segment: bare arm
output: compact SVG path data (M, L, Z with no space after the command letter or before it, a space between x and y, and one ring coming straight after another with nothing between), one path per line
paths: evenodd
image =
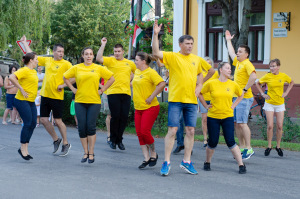
M198 97L202 88L203 84L203 74L201 73L197 76L197 80L195 92L196 97Z
M243 92L241 96L237 97L236 101L232 104L231 108L234 110L234 109L242 100L244 96L244 94Z
M261 87L263 86L261 83L260 84L258 80L255 84L256 86L256 87L260 93L262 97L268 100L270 99L269 95L265 94L262 89Z
M215 71L213 68L214 67L211 67L208 72L204 79L203 78L203 82L205 82L209 79L214 75Z
M229 55L233 61L236 56L235 51L232 44L231 40L233 39L234 35L231 36L230 32L227 30L225 32L225 37L227 42L227 46L229 54Z
M3 79L1 75L0 76L0 87L4 86L3 85ZM1 70L0 69L0 71L1 71Z
M103 54L107 41L107 40L104 36L101 40L101 45L99 49L97 54L96 59L99 63L103 64L104 60L103 59Z
M201 92L198 97L199 97L199 99L202 104L207 110L212 107L211 103L210 105L207 104Z
M62 85L67 85L71 90L75 95L77 91L77 90L72 84L70 80L71 79L65 79L67 78L63 77L65 84Z
M25 35L24 34L20 40L23 45L24 45L26 53L28 53L32 52L31 48L29 47L27 41L25 40L27 40Z
M100 95L104 92L113 84L115 80L113 76L111 76L108 80L102 87L102 88L98 90L99 95Z
M8 75L6 78L5 76L4 83L4 87L5 89L9 89L15 87L14 85L9 85L9 80Z
M158 23L156 19L154 25L153 30L154 34L153 37L152 48L153 54L156 58L161 59L163 59L163 55L162 51L159 50L159 48L158 33L160 32L162 24L161 23L158 27Z
M59 93L60 92L61 92L63 88L67 86L71 89L66 83L66 82L63 84L59 85L57 89ZM69 80L71 84L74 84L76 80L74 79L76 78L70 78Z
M255 72L255 71L251 73L249 77L248 81L244 89L248 90L255 82L257 78L257 76ZM245 92L244 90L243 92Z
M19 83L17 78L15 74L11 74L9 77L9 79L20 91L25 98L28 98L28 93L24 91L24 89L22 87Z
M149 96L146 100L146 102L148 105L151 104L152 101L155 97L156 96L163 91L163 90L166 85L167 84L163 81L159 83L156 87L156 88L151 95L152 96Z
M293 79L289 84L288 87L285 92L284 92L282 96L283 98L287 96L292 88L294 84L294 83Z

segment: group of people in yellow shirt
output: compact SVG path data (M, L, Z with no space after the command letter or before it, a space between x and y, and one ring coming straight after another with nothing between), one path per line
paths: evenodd
M57 106L62 111L63 87L68 86L75 95L75 108L78 121L78 132L84 151L81 162L95 162L94 148L96 140L96 119L100 109L101 103L100 95L107 90L109 106L111 111L110 134L111 132L109 145L113 149L126 150L122 140L128 117L131 98L130 82L132 82L136 132L140 143L144 159L139 169L156 165L158 159L151 130L159 112L159 104L156 97L162 91L166 84L156 71L148 67L152 60L159 59L170 71L169 86L168 132L165 138L165 157L160 173L164 176L168 175L171 167L170 162L170 157L179 123L182 113L186 129L186 135L184 140L185 154L179 167L191 174L198 174L191 161L191 153L193 148L195 128L197 120L197 96L207 112L207 126L209 137L206 150L206 159L203 169L209 171L211 159L218 142L221 127L227 144L238 164L240 174L246 173L246 167L242 160L250 158L255 153L250 145L250 130L247 124L249 110L253 100L251 88L256 78L255 68L249 60L250 50L248 46L240 46L236 54L231 43L232 35L226 30L226 37L229 53L235 67L234 81L231 80L231 65L225 61L218 64L218 74L208 81L212 74L203 77L203 69L207 72L212 68L205 60L191 53L194 41L192 37L187 34L179 38L180 53L159 51L158 34L161 28L156 21L153 30L154 34L152 48L154 57L142 52L138 52L135 58L135 63L124 58L124 50L122 45L118 44L114 46L114 57L104 57L103 54L107 39L102 37L100 48L95 59L108 68L103 67L94 63L94 54L92 49L88 47L83 50L81 55L84 62L72 67L70 63L63 59L64 52L62 46L56 46L53 52L55 58L38 57L27 45L25 35L21 40L26 49L27 53L24 57L25 66L10 76L12 83L19 89L16 98L16 106L24 122L24 126L21 132L21 148L17 151L26 160L32 159L28 151L28 144L36 124L36 112L34 102L36 96L38 79L34 69L38 64L47 67L42 89L41 121L53 139L54 153L57 151L62 141L55 132L44 119L53 111L54 117L63 138L61 156L67 155L71 145L67 142L65 126L61 120L62 112L57 110ZM258 90L263 93L259 85L267 84L270 92L262 95L266 100L265 109L267 114L268 124L268 141L272 135L269 129L273 124L274 111L280 124L283 119L284 105L284 98L292 88L293 82L290 77L283 73L279 73L280 60L275 59L270 62L271 73L267 74L257 82ZM280 141L282 129L278 128L277 133L278 140L276 150L281 156ZM236 129L239 140L240 148L234 140L234 123L236 123ZM270 142L264 155L269 155L272 147ZM106 83L99 89L99 81L102 77ZM290 84L284 93L283 86L285 82ZM75 80L78 88L72 87ZM205 99L209 94L210 104Z

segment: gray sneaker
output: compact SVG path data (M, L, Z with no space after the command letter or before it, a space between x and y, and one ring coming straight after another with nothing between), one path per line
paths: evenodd
M58 150L61 144L62 139L60 138L58 138L58 140L53 142L54 148L53 154L54 152L55 154Z
M71 149L71 144L64 144L66 145L62 145L62 149L60 154L58 155L61 156L66 156L69 152L70 147Z

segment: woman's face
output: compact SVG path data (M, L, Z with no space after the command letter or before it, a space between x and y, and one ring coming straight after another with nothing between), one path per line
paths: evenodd
M92 50L90 49L86 49L83 54L82 57L83 55L84 62L85 64L89 64L93 63L94 55Z
M17 71L17 70L14 66L11 71L11 75L12 74Z
M221 68L220 69L220 74L226 76L224 77L230 78L231 74L231 66L227 63Z
M277 66L276 62L271 62L269 66L270 68L271 73L275 75L277 75L279 72L280 66Z
M38 63L38 58L36 54L33 60L30 60L30 63L31 61L35 69L37 67Z
M135 58L135 63L137 68L140 69L141 69L141 68L144 64L145 61L140 59L139 55L138 57L137 55Z

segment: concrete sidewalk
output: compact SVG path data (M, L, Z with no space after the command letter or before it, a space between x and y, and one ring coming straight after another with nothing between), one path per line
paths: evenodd
M264 156L264 148L255 148L255 155L245 162L248 172L244 175L238 174L238 167L226 145L219 145L216 151L211 164L211 172L203 171L203 163L205 159L205 151L200 142L195 142L192 159L195 167L199 174L195 176L186 173L178 167L183 157L183 153L171 156L171 170L169 176L165 177L159 176L164 152L164 139L156 139L156 148L159 155L158 164L153 168L137 169L144 159L136 135L124 135L125 151L111 150L106 143L106 134L98 131L95 152L95 164L79 163L84 153L78 136L77 129L68 127L68 138L72 146L69 155L65 157L61 157L52 154L53 149L52 140L43 127L36 128L29 146L29 150L34 159L28 162L22 159L17 151L19 147L20 125L0 125L0 166L1 170L0 177L0 199L25 198L33 199L38 198L126 198L273 198L300 198L300 152L284 151L284 157L279 157L274 149L268 158Z

